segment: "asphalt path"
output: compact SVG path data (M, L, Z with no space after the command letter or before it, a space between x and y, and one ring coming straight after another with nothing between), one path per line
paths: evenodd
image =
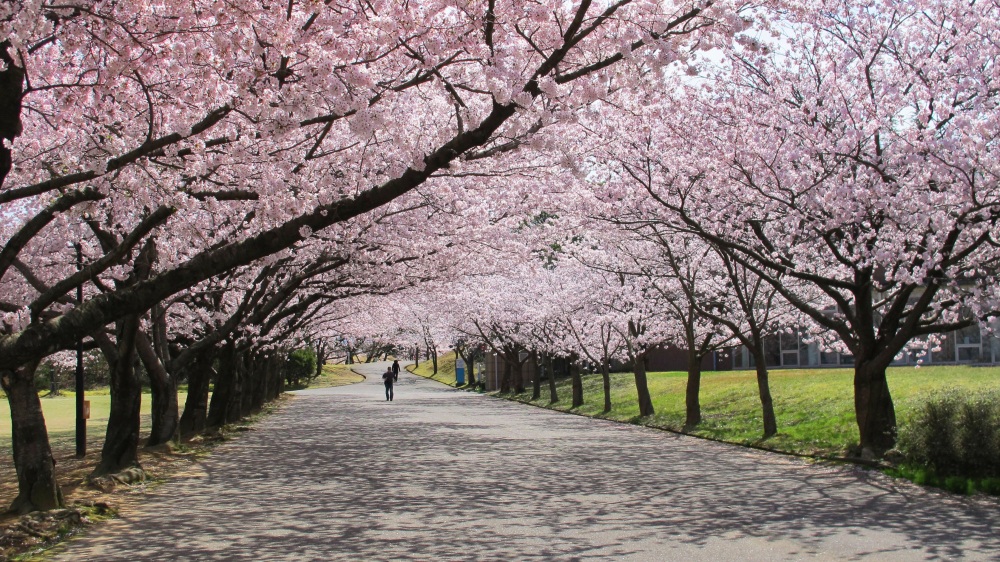
M404 373L397 384L395 401L386 402L380 377L387 363L358 366L368 381L347 387L307 390L239 438L221 445L195 469L171 479L114 520L60 546L53 558L66 561L205 560L708 560L1000 560L1000 503L992 499L955 497L856 468L826 465L627 425L569 415L462 391Z

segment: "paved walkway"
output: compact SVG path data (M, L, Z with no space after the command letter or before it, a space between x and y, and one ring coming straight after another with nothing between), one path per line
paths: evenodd
M991 500L955 498L857 469L812 465L799 460L630 426L567 415L451 389L407 374L401 375L394 403L385 402L379 376L386 364L374 364L365 383L345 387L304 391L292 402L235 441L221 445L197 472L160 485L141 506L60 548L57 560L122 560L659 560L1000 560L1000 503Z

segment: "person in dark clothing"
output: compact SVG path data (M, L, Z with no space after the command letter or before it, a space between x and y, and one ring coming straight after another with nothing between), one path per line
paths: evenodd
M398 382L398 378L400 370L400 366L398 362L398 360L394 360L393 365L392 363L391 369L393 373L393 380Z
M384 383L385 387L386 401L393 401L393 388L394 376L393 372L391 368L387 368L387 370L382 376Z

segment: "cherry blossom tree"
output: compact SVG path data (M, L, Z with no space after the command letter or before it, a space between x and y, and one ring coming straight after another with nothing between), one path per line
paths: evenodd
M707 81L676 81L674 96L654 106L636 109L648 125L619 146L623 149L621 185L630 184L654 198L663 213L727 254L739 265L765 281L818 326L839 338L854 357L855 407L862 449L877 454L894 444L896 420L885 369L913 338L960 328L995 313L996 226L1000 211L995 171L997 119L994 72L998 49L997 6L984 4L867 2L823 4L817 12L804 3L762 19L773 23L765 33L744 35L722 62L701 67Z
M597 366L602 376L602 381L604 400L603 413L609 413L612 407L610 373L612 360L621 357L624 351L624 341L621 334L628 331L616 309L615 299L619 296L614 290L617 278L613 275L588 267L577 267L569 273L584 289L578 293L582 298L580 309L566 319L566 326L576 342L576 346L581 355ZM568 269L582 264L573 260L559 266Z
M119 380L131 380L131 341L145 313L173 295L237 268L285 251L323 229L357 220L383 206L420 198L419 187L458 188L478 170L489 174L493 158L514 150L566 108L607 92L606 77L619 68L662 65L685 55L693 43L719 44L739 21L736 7L726 3L571 2L545 6L532 2L384 1L268 4L238 3L221 12L208 2L8 2L0 10L0 138L0 210L5 220L0 279L18 287L0 299L6 327L0 337L0 379L11 403L20 491L13 507L21 512L60 504L40 410L29 386L37 360L115 324L115 341L121 347ZM56 229L84 250L81 264L70 247L52 243ZM66 302L69 291L82 284L93 285L83 303ZM104 285L99 277L110 276L119 283Z

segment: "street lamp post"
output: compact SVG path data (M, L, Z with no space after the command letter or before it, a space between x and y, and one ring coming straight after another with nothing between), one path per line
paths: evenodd
M83 339L82 336L78 339L76 353L77 357L75 379L76 403L76 455L79 459L86 455L86 424L84 386L83 355ZM78 243L76 246L77 256L77 268L82 270L82 251L81 247ZM77 305L82 304L82 282L77 288Z

